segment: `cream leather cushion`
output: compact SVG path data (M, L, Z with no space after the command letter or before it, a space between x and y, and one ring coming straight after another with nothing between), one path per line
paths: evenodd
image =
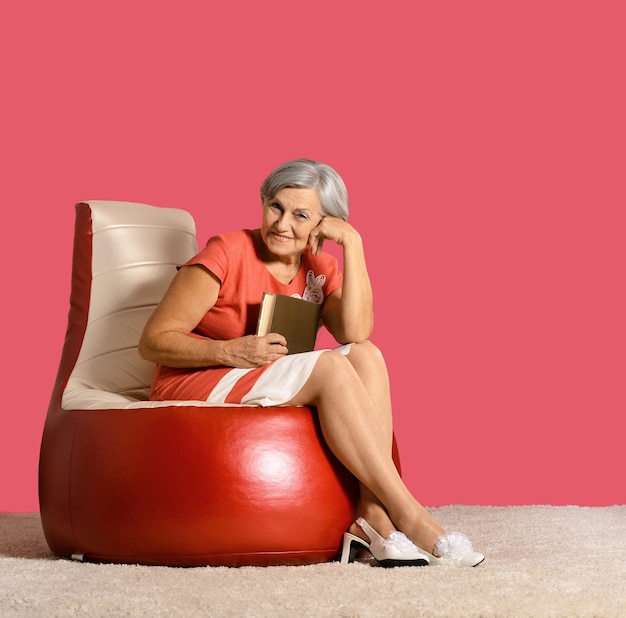
M79 356L62 397L62 406L66 409L95 409L153 407L168 405L184 405L190 402L148 402L149 390L155 368L154 364L141 359L137 350L137 344L146 321L162 297L176 272L176 267L198 252L195 223L189 212L173 208L162 208L139 203L88 201L92 215L91 287L87 327Z

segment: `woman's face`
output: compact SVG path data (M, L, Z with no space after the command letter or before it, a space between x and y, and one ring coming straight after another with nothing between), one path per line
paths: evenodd
M321 207L317 192L313 189L297 188L285 188L278 192L274 198L263 203L263 220L261 230L261 235L269 251L276 256L299 256L307 247L310 232L316 227L322 218Z

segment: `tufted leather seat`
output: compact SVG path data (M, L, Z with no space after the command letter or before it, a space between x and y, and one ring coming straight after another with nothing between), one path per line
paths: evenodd
M40 453L39 490L42 524L49 547L56 555L96 561L180 566L305 564L335 559L343 533L353 519L359 484L325 447L314 408L301 407L212 406L200 401L148 402L154 366L138 357L136 345L146 320L162 296L179 265L197 252L194 220L186 211L134 203L93 201L77 203L70 303L66 338L44 428Z

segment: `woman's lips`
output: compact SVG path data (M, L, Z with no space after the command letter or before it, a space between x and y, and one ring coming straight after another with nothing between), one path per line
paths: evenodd
M272 237L276 240L280 242L285 242L290 241L293 239L290 237L286 236L273 232Z

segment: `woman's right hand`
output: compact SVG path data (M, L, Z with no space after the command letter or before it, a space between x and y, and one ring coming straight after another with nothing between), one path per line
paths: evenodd
M275 332L262 336L250 335L229 340L213 340L193 335L193 330L214 304L219 294L220 281L202 266L190 266L179 270L163 298L147 322L139 342L139 353L144 359L170 367L185 368L199 368L219 365L240 368L252 368L266 365L288 353L285 338Z
M281 335L277 333L270 333L264 336L250 335L230 340L223 341L224 355L223 364L227 366L242 368L252 368L266 365L287 354L286 339Z

